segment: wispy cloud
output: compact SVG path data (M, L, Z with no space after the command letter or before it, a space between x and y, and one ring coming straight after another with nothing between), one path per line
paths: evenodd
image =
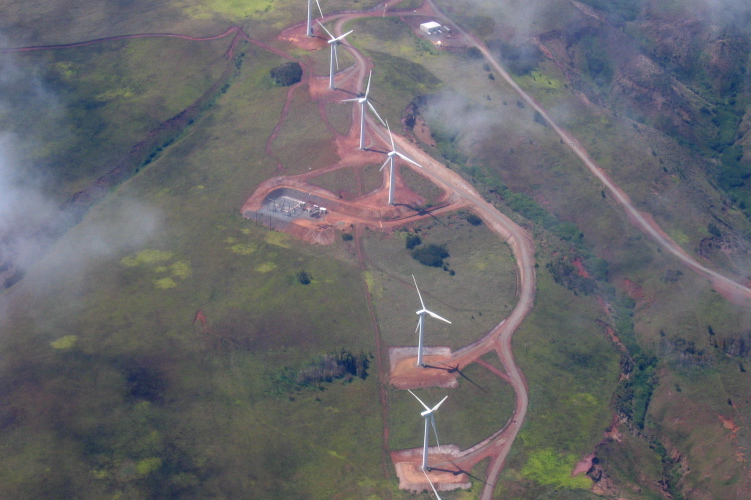
M63 105L52 90L45 86L39 68L19 63L12 54L0 55L0 117L2 125L0 132L0 279L0 285L11 275L27 270L52 243L54 230L71 226L72 214L60 207L60 198L54 190L68 165L50 163L55 149L66 143L66 135L71 133L65 125ZM160 216L156 210L137 200L122 201L120 209L109 213L114 215L95 217L77 230L77 240L63 248L57 247L54 254L46 257L56 261L57 274L80 272L90 259L104 257L142 244L155 233L159 224Z

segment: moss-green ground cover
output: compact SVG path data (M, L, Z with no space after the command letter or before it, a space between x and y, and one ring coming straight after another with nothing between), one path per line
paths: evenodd
M75 497L244 496L263 498L330 498L335 491L356 497L381 496L393 486L382 478L380 443L382 426L374 367L369 378L291 393L281 390L278 376L287 368L296 371L317 355L344 348L369 352L375 349L360 272L344 248L315 249L238 217L238 209L259 182L273 174L275 166L265 155L265 144L280 114L287 91L258 84L279 59L248 46L249 64L212 110L157 159L90 212L82 223L59 240L18 285L3 298L11 303L4 325L2 377L3 385L4 458L0 466L2 496L10 498ZM110 224L115 233L133 205L144 211L130 223L144 233L130 242L102 233L102 251L85 260L91 236ZM301 285L294 276L303 268L313 279L309 285ZM206 317L206 325L196 318L199 310Z
M369 287L386 345L415 345L413 272L430 307L455 323L428 325L429 343L461 347L497 323L514 305L515 273L509 250L482 226L470 226L461 216L445 217L416 225L425 243L445 244L451 253L446 270L425 267L410 258L401 236L365 232L366 272L357 267L351 243L340 241L325 250L308 246L240 219L236 212L258 183L276 173L276 161L265 156L266 142L280 114L289 89L273 88L267 72L285 59L242 43L246 56L242 70L216 104L146 168L88 214L4 298L0 383L0 495L8 498L197 496L278 498L405 497L383 473L378 382L374 376L314 389L290 391L287 376L321 354L342 349L373 351L375 347L363 291ZM563 221L573 221L584 234L583 245L609 261L609 281L599 296L625 315L615 319L594 297L577 295L554 282L544 265L566 246L532 224L539 248L537 305L514 339L514 350L530 386L529 416L509 459L496 494L521 498L589 498L587 479L567 476L576 461L593 450L610 421L609 402L618 381L618 356L597 322L615 323L623 342L660 357L652 401L644 403L644 439L627 436L621 446L608 442L600 448L614 482L630 490L668 478L670 487L699 488L742 499L743 445L746 441L748 365L731 353L750 322L746 310L733 306L634 229L600 186L499 79L491 80L481 61L438 52L394 17L352 21L350 42L364 49L375 63L373 94L391 125L398 124L405 106L420 94L460 95L459 108L488 126L442 123L459 151ZM25 145L27 157L51 163L62 159L60 199L97 176L144 133L195 100L222 72L229 39L198 43L172 39L143 39L18 56L15 63L55 90L60 101L49 112L70 125L33 128L43 114L10 108L5 130L37 133L40 145ZM662 135L579 102L555 66L544 64L517 80L584 144L611 176L689 252L709 233L708 223L718 213L749 229L736 212L690 208L723 206L713 187L700 176L695 157ZM242 24L254 37L265 39L304 14L304 1L210 2L129 3L135 16L96 2L77 2L83 15L71 15L69 23L23 4L8 5L1 26L20 44L69 42L122 33L173 30L201 35L221 33L230 24ZM502 425L512 409L512 391L485 370L473 365L464 372L492 395L463 380L438 417L445 440L467 447ZM300 87L273 149L288 173L300 173L336 160L316 107ZM389 390L391 448L418 446L422 430L409 394ZM512 22L485 10L468 10L456 5L460 22L489 39ZM559 27L580 15L554 1L541 19L548 29ZM377 166L367 166L362 180L365 193L381 184ZM345 132L352 114L328 108L334 128ZM690 472L665 462L676 450L688 457ZM312 54L317 74L327 74L327 50ZM69 1L46 2L50 11L69 12ZM419 192L431 189L405 173L405 182ZM324 6L328 12L353 6L337 0ZM313 279L304 286L295 277L304 269ZM722 265L743 267L742 260L728 258ZM355 2L358 9L376 5L372 0ZM446 392L424 391L430 400Z

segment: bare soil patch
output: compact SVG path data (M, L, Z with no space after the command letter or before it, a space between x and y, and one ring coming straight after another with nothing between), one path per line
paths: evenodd
M417 347L389 347L390 377L390 384L400 389L412 389L430 387L458 388L458 372L451 370L451 351L449 347L438 347L432 346L423 348L423 363L428 367L416 366L417 352Z
M431 491L431 487L426 477L426 473L436 490L443 491L449 491L459 489L469 489L471 485L468 475L459 471L453 462L459 457L459 448L453 445L445 445L440 447L440 452L437 447L428 447L428 465L434 469L426 472L421 469L422 457L422 448L401 450L390 452L399 480L399 488L416 493L424 491ZM446 471L458 471L458 474Z

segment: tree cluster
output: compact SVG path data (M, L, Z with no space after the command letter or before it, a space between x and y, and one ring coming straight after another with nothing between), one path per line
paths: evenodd
M270 72L271 77L279 86L290 86L301 81L303 71L301 65L296 62L288 62L274 68Z
M357 377L364 380L368 375L367 371L369 366L370 360L368 355L361 350L356 354L342 348L340 352L331 352L323 356L318 357L297 373L296 382L299 386L309 386L313 385L320 386L323 382L330 383L336 379Z
M416 248L411 251L411 256L423 265L434 267L442 267L444 264L444 259L451 257L448 251L443 245L429 244L422 247Z

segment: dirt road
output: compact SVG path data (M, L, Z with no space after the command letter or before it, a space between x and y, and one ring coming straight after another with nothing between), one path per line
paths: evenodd
M634 206L627 194L614 183L575 138L565 131L553 121L545 109L520 87L500 64L486 46L475 36L465 31L437 8L432 0L425 0L432 8L437 16L451 22L464 37L480 50L488 62L517 93L529 105L542 116L561 139L584 164L591 173L600 180L626 212L633 224L650 237L663 248L672 254L697 273L709 279L713 287L727 299L737 303L747 304L751 299L751 289L701 264L670 237L660 227L649 215L639 212Z
M492 231L509 244L517 262L518 301L513 311L485 337L455 354L466 364L495 349L511 384L515 392L516 402L513 416L508 424L495 434L473 448L463 458L471 458L469 454L479 454L492 457L482 495L482 499L490 499L508 453L524 421L528 405L528 392L525 379L514 358L511 346L512 335L534 306L536 279L534 265L534 246L530 237L523 229L489 203L462 177L428 155L417 146L401 137L393 136L397 147L424 167L414 169L418 174L423 175L442 188L465 202L485 223ZM358 64L357 79L360 87L369 68L363 55L352 47L346 47ZM368 117L369 129L377 134L385 147L389 146L386 129ZM350 19L372 15L352 13L339 16L335 24L335 35L341 34L343 24ZM379 12L381 8L373 10Z

